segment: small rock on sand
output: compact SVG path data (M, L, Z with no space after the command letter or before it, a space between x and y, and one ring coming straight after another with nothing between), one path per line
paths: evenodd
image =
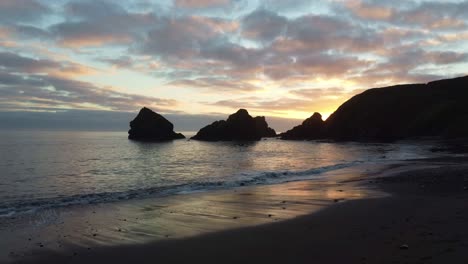
M400 246L401 251L402 250L406 250L409 249L409 246L406 244L404 244Z

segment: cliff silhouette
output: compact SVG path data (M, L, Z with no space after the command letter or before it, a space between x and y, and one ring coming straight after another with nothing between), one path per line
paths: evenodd
M435 81L424 84L409 84L370 89L353 97L344 103L325 121L320 122L322 118L316 115L308 119L302 124L280 135L282 139L310 140L317 139L350 140L362 141L371 140L383 141L425 137L468 137L468 76L456 78Z

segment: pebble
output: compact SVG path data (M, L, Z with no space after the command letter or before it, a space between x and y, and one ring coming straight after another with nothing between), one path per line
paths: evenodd
M400 246L401 251L402 250L406 250L409 249L409 246L406 244L404 244Z

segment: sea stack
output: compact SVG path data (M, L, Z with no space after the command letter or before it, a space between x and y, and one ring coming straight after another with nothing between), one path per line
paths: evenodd
M208 141L254 141L259 140L263 137L272 137L276 136L275 130L269 127L264 117L253 117L249 115L248 111L244 109L240 109L235 113L229 116L226 121L223 120L217 121L201 129L192 139Z
M294 140L309 140L318 139L323 137L325 123L322 119L322 117L320 113L315 112L312 116L306 119L302 124L297 126L292 129L285 132L280 135L281 139Z
M184 134L178 133L173 132L173 124L161 115L145 107L143 107L135 118L135 119L130 122L130 129L128 132L129 136L127 137L132 140L149 141L165 141L185 138Z

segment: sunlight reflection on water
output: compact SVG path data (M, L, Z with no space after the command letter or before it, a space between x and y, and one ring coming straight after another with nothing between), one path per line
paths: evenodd
M141 143L127 140L127 133L115 132L0 132L3 139L0 143L0 168L1 173L0 201L11 203L19 201L34 201L38 199L61 198L73 197L74 195L99 194L91 199L108 199L107 194L120 193L118 199L122 199L124 193L130 190L144 190L153 188L186 185L190 186L186 191L200 183L216 186L228 183L264 184L263 177L287 179L289 172L303 171L307 174L307 170L352 162L383 161L422 157L429 153L428 146L407 144L381 144L327 143L298 141L284 141L276 139L269 139L256 142L203 142L192 140L181 140L159 143ZM125 198L139 197L136 191ZM291 172L291 177L297 175Z

